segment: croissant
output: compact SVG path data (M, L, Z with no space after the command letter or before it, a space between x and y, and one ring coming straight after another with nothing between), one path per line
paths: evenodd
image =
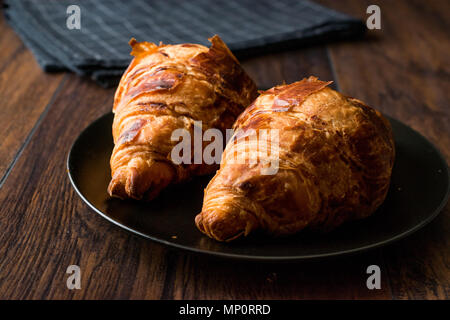
M201 130L205 132L209 127L224 130L231 127L237 117L257 96L255 84L241 67L238 61L224 43L217 35L209 39L212 44L210 48L198 44L158 45L147 42L130 41L134 58L122 77L115 94L113 110L114 114L113 131L114 147L110 161L112 178L108 187L109 195L117 197L150 200L157 196L160 191L172 183L179 183L197 175L212 173L218 167L214 164L196 163L185 163L175 164L171 159L171 150L178 143L170 138L175 129L186 129L189 133L193 133L195 121L201 121Z
M388 191L395 153L392 132L389 122L378 112L356 99L345 96L327 87L332 82L323 82L313 77L287 85L277 86L262 93L238 118L233 128L235 133L223 152L220 168L206 188L202 210L195 218L195 222L200 231L212 238L221 241L229 241L257 230L273 235L290 235L304 229L323 232L332 230L346 221L369 217L383 201ZM243 157L244 161L236 161L236 155L242 153L247 147L249 156ZM269 129L278 133L278 140L268 134L259 134ZM250 139L251 128L258 132L257 139ZM266 170L277 161L276 170ZM250 161L254 154L258 155L257 161Z

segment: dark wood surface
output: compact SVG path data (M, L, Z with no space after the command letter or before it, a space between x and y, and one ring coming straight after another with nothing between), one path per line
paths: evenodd
M74 192L67 177L65 162L71 144L85 126L112 108L114 89L103 89L91 81L68 73L48 74L42 72L30 53L1 17L0 22L0 96L1 106L0 129L0 293L0 299L276 299L448 299L450 292L450 245L449 204L432 223L413 235L390 246L354 256L318 262L277 264L243 263L193 255L173 250L133 235L113 225L90 210ZM310 74L335 81L335 88L358 98L413 127L435 144L450 161L450 65L448 61L450 46L448 34L450 5L448 1L387 1L375 1L382 9L382 30L370 32L364 40L341 42L255 57L241 62L260 87L270 87L283 81L292 82ZM323 4L364 19L367 6L374 1L320 0ZM82 274L81 290L68 290L66 286L66 267L72 264L80 265ZM366 286L366 267L372 264L381 266L381 290L368 290Z

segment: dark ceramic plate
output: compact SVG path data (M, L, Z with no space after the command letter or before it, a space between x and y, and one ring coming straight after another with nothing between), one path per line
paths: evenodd
M168 188L153 202L147 203L109 198L106 191L110 178L109 160L113 145L111 129L114 114L108 113L94 122L82 132L73 145L68 156L68 170L70 179L75 189L82 199L97 213L120 227L150 239L170 246L195 252L225 257L249 260L285 261L327 257L358 252L390 243L412 233L425 225L438 215L446 203L449 195L449 171L445 160L432 144L419 134L399 121L391 119L396 145L396 161L393 171L391 187L384 203L370 218L356 222L349 223L328 234L323 235L301 234L291 237L274 239L261 236L255 236L230 243L220 243L210 239L199 232L194 223L194 216L201 211L203 191L211 177L199 177L189 183Z

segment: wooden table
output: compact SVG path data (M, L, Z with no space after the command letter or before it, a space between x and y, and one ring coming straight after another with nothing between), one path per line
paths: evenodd
M450 246L449 204L433 222L417 233L390 246L363 254L319 262L279 264L241 263L195 255L173 250L126 232L97 215L84 204L71 187L66 171L65 161L71 144L84 127L112 108L114 89L103 89L91 81L69 73L47 74L41 71L30 52L1 17L0 22L0 96L1 106L0 129L0 299L304 299L448 299L450 290ZM382 14L382 30L370 32L364 40L342 42L265 55L242 61L244 67L261 87L270 87L284 80L288 83L309 75L315 75L324 80L333 80L340 91L362 100L419 131L437 146L449 161L450 157L450 106L449 23L450 1L436 1L378 1ZM366 19L366 7L375 1L346 1L320 0L325 4L336 9ZM80 265L82 274L81 290L68 290L66 286L66 267L72 264ZM366 286L366 268L373 263L381 267L381 290L368 290Z

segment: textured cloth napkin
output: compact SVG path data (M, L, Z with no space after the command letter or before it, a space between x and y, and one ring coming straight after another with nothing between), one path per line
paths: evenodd
M8 21L33 53L40 66L46 71L70 70L80 75L89 76L104 86L115 85L131 59L128 41L133 37L140 41L171 43L197 43L209 45L207 38L217 34L224 40L233 52L239 56L254 54L321 41L361 35L365 29L363 22L306 0L131 0L124 1L116 0L4 0L4 13ZM68 29L66 23L68 17L67 6L76 4L80 9L80 29Z

